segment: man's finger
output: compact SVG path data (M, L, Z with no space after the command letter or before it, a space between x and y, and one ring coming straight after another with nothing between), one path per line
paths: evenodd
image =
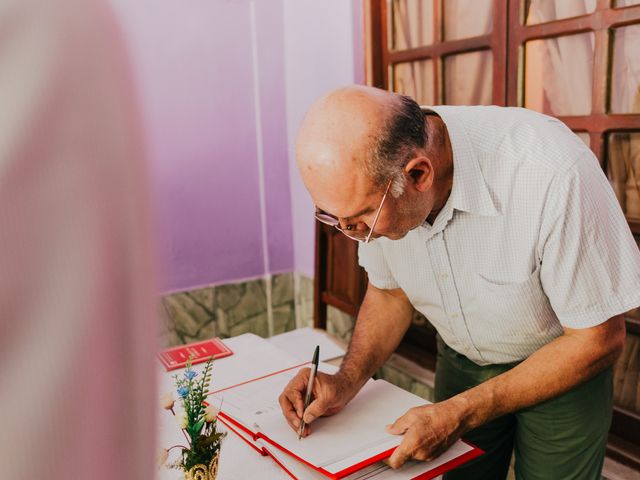
M401 435L405 433L409 427L411 423L409 419L408 414L405 414L397 419L394 423L386 427L388 433L396 435Z
M312 422L317 418L323 415L327 411L327 406L324 399L315 399L307 408L304 412L304 421L308 424Z
M397 447L387 462L390 467L394 469L400 468L407 460L411 458L411 450L406 446L407 442L405 440Z
M300 420L295 410L288 397L284 393L279 396L279 401L283 415L289 424L294 430L298 429L300 424Z

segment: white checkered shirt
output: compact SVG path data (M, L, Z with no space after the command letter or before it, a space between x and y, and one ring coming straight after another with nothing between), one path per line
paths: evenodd
M449 346L480 365L507 363L521 360L563 333L563 328L589 328L640 305L640 253L614 194L596 158L580 139L558 120L525 109L481 106L465 107L440 106L432 108L446 124L453 150L454 175L451 195L432 225L425 223L400 240L383 238L359 247L359 262L366 270L372 285L384 289L402 288L416 309L426 316Z

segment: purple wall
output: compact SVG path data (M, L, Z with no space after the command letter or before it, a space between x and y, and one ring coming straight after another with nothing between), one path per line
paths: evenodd
M330 88L359 80L354 74L354 50L361 53L361 32L355 32L360 1L262 0L192 0L185 2L146 0L111 0L123 24L141 97L153 177L158 234L163 271L162 291L176 291L296 269L311 276L313 269L313 207L297 175L292 151L293 137L310 102Z
M364 82L364 68L361 0L326 0L284 0L285 35L286 83L290 174L292 206L295 265L296 271L312 276L314 271L314 206L299 176L295 161L295 139L301 121L312 102L330 90L343 85Z

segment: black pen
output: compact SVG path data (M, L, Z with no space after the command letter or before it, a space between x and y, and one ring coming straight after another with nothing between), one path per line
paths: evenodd
M305 427L304 417L304 413L309 405L311 398L314 383L317 372L319 360L319 346L316 346L313 357L311 370L307 386L304 404L303 413L303 418L301 418L301 424L300 426L298 440L300 440Z

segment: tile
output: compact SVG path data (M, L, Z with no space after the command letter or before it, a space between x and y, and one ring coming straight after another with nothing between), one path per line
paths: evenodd
M295 274L294 277L296 320L296 327L298 328L313 327L314 305L314 290L313 279L301 274Z
M409 390L412 393L428 401L433 402L434 400L434 392L432 387L428 386L421 382L416 381L412 381Z
M383 379L405 390L410 391L413 381L411 377L405 373L400 370L388 365L384 365L376 374L376 378Z
M273 318L273 335L278 334L293 330L296 328L295 319L295 306L293 301L273 308L272 312Z
M228 285L223 285L215 287L216 304L226 313L227 324L232 332L235 325L259 314L266 314L267 310L267 302L263 279L258 279L238 284Z
M337 337L346 342L350 340L355 321L355 318L342 312L328 305L327 310L327 332Z
M272 298L271 303L274 307L280 305L294 301L294 276L292 272L273 275L271 279L272 285L272 290L271 294Z
M216 322L216 313L210 308L210 304L206 304L201 301L207 298L211 298L210 292L184 292L165 296L162 300L162 304L164 308L165 315L163 315L165 328L161 339L163 345L170 346L187 343L206 338L202 336L202 328Z
M245 333L253 333L264 338L268 338L268 323L267 312L261 313L254 316L242 319L242 321L236 323L231 327L229 332L230 336L236 336Z

